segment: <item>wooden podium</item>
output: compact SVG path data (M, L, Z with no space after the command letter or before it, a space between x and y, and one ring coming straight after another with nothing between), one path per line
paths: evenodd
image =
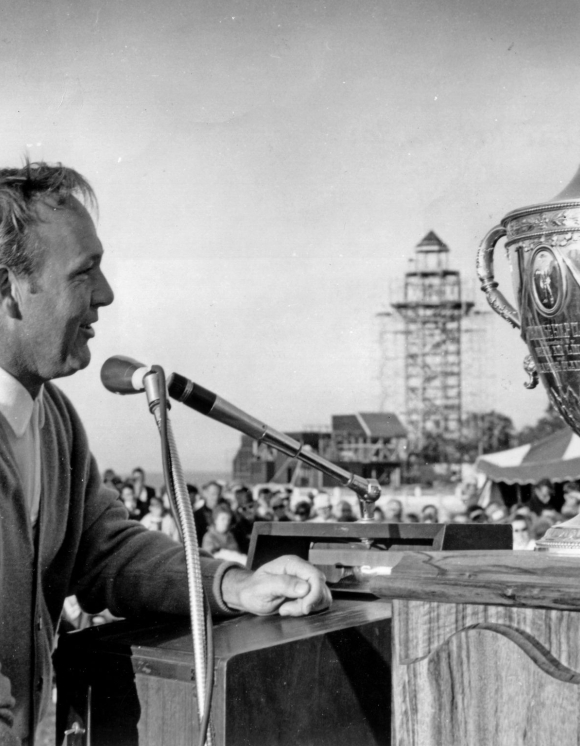
M372 581L374 592L393 599L393 744L404 746L568 746L580 744L580 558L564 558L537 552L431 552L405 554L389 576Z

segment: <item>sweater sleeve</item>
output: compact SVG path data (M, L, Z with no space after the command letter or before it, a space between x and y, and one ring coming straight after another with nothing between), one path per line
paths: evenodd
M11 695L11 687L9 679L2 675L0 670L0 746L20 746L20 739L16 737L12 729L13 721L13 709L15 704L15 700Z
M113 492L101 485L96 463L91 456L86 488L83 530L77 553L73 575L71 593L75 593L81 605L86 611L95 613L107 607L115 615L128 617L148 613L189 614L189 598L184 548L161 532L147 531L141 524L128 519L126 510ZM214 559L201 551L201 566L203 585L212 613L227 615L233 614L223 601L221 594L221 584L224 573L235 564Z

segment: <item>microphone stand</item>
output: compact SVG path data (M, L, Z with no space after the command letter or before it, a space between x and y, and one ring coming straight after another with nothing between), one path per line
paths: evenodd
M150 410L154 416L161 435L164 476L173 512L177 519L185 550L195 668L196 696L200 730L199 745L213 746L213 739L210 717L214 667L213 658L213 632L211 616L207 603L204 597L198 544L193 511L189 497L170 421L167 412L170 406L167 400L164 370L159 366L152 366L149 372L142 378Z

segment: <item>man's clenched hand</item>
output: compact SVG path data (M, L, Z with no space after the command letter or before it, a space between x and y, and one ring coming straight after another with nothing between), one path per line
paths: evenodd
M323 574L311 564L295 556L280 557L264 565L252 573L242 568L231 568L224 575L222 583L222 598L229 608L258 615L269 615L278 613L282 616L301 616L330 607L332 599Z

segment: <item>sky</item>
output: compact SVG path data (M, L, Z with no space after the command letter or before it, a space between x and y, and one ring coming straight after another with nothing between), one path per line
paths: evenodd
M431 229L450 247L450 263L473 286L476 249L485 234L512 209L552 198L569 182L580 163L580 56L577 51L580 9L574 0L494 0L320 1L225 0L4 0L0 7L0 164L17 167L25 156L69 165L87 176L99 198L98 232L105 247L104 269L116 292L115 304L101 311L89 368L59 383L78 407L100 466L126 473L137 464L160 471L159 438L143 397L116 397L102 388L98 373L106 357L121 353L187 376L282 431L329 424L332 414L391 409L389 376L380 381L379 313L388 308L390 288L401 281L415 246ZM512 417L518 427L536 420L548 404L544 391L523 389L525 345L507 323L489 314L486 333L472 343L479 373L464 381L464 390ZM175 404L171 414L182 462L189 470L229 470L240 435ZM499 283L509 295L510 279L503 251L496 251ZM486 309L484 296L477 290L478 308Z

